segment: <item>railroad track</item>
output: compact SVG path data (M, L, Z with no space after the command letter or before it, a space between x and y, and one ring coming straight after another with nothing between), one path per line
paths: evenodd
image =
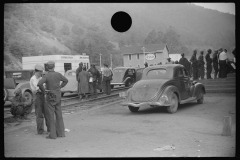
M75 112L81 110L86 110L98 105L102 105L116 101L121 99L123 99L119 97L119 93L128 89L130 87L120 87L116 89L114 89L112 90L110 95L105 95L102 93L98 93L98 97L96 98L92 98L85 100L79 101L79 97L77 96L72 97L68 98L62 98L61 101L61 106L63 114L68 112L74 110ZM4 109L4 119L11 118L12 116L10 112L10 108L6 108L8 109ZM34 108L31 114L33 116L35 115L35 111Z

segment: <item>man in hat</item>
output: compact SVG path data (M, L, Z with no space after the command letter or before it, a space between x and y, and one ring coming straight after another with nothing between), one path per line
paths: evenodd
M214 71L214 79L216 79L218 74L219 69L218 66L218 50L215 50L214 55L213 53L212 59Z
M193 53L192 57L191 57L190 61L192 64L191 63L192 68L193 80L197 80L198 78L198 62L196 57L197 51L198 50L194 50Z
M210 55L212 51L210 48L207 52L208 52L205 57L205 58L207 65L207 79L213 79L211 78L212 66L212 57L211 59Z
M81 62L80 61L79 66L76 70L76 80L78 81L78 85L80 82L78 80L78 74L82 71L83 63ZM78 91L79 93L79 84L77 89Z
M201 79L204 79L204 71L205 73L204 68L204 64L205 64L203 55L204 53L204 51L201 51L199 56L198 59L198 74L199 72L198 77L201 77Z
M30 120L27 116L30 112L31 114L32 108L32 101L27 101L27 99L23 96L22 95L22 91L19 87L14 93L15 95L12 100L11 108L10 111L12 115L13 115L16 120L19 120L20 117L22 120Z
M226 54L227 50L223 50L222 48L220 48L219 52L220 50L219 59L219 78L226 78L227 66L227 62L228 58L227 57L227 52Z
M172 62L170 57L168 57L167 60L166 64L174 64L174 62Z
M146 61L144 64L145 68L149 67L148 66L148 63Z
M56 139L58 137L65 137L65 130L64 125L61 108L61 91L60 89L64 87L68 82L68 79L65 77L60 73L54 71L55 65L56 64L52 61L48 61L50 62L47 62L48 73L39 81L37 86L39 87L43 94L45 92L46 104L49 111L49 119L50 129L50 133L46 138L52 139ZM43 85L44 83L46 83L46 91ZM62 82L60 86L60 84L61 80ZM56 122L55 120L54 116L55 118L56 116Z
M97 80L99 79L100 75L99 71L95 68L95 64L92 63L90 69L87 71L91 73L92 77L92 82L90 83L89 84L91 96L94 98L97 98L97 83L98 85Z
M36 119L37 127L37 133L40 134L44 134L44 119L45 117L45 121L47 128L47 132L50 132L50 127L48 117L50 117L46 114L48 114L47 110L48 111L44 103L45 103L44 93L41 92L41 91L37 85L39 81L40 81L42 77L43 67L43 66L38 64L36 65L35 66L35 74L31 77L30 82L30 86L33 93L35 110Z
M107 64L104 64L104 68L102 74L103 78L102 82L103 90L105 94L110 95L111 91L111 87L110 83L112 79L113 74L111 70L109 69Z
M76 80L78 80L78 76L79 72L83 71L82 70L83 64L81 61L79 64L79 66L76 70Z
M181 54L182 58L181 59L180 57L179 64L183 65L186 70L189 76L190 74L190 62L184 57L184 53Z
M86 66L83 66L82 70L83 71L79 72L78 76L78 80L79 84L78 82L79 91L78 89L79 100L82 100L84 96L87 99L88 98L87 93L89 93L89 83L90 73L86 71Z

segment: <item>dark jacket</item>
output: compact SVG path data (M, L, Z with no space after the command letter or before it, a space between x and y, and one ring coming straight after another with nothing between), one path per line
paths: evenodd
M37 85L44 94L45 92L45 88L44 90L43 84L46 83L46 89L51 91L55 96L53 104L54 104L58 103L61 99L61 91L60 89L65 86L68 82L68 79L65 77L60 73L56 72L52 70L49 70L48 74L47 74L43 77L42 78L38 83ZM62 82L60 86L60 84L61 80Z
M97 81L95 80L99 79L100 75L99 71L95 68L91 67L88 71L89 72L92 74L93 80L93 81Z
M197 55L192 55L191 59L190 60L192 63L192 67L197 67L198 63L196 56Z
M184 66L187 71L190 70L190 63L185 57L181 57L183 58L180 58L179 63L180 64Z
M205 64L204 60L203 55L200 55L198 58L198 66L201 66Z

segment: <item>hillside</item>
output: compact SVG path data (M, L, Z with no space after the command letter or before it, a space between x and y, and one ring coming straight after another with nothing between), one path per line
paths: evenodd
M63 4L51 3L26 3L22 4L4 4L4 66L6 70L15 68L20 70L22 56L58 54L76 54L87 53L90 57L90 61L99 64L99 57L98 53L102 53L103 62L111 63L109 54L113 54L113 62L114 66L122 66L122 61L120 47L126 44L130 45L146 43L157 43L166 42L172 44L170 52L184 52L188 55L191 54L193 49L203 50L221 48L225 48L231 51L235 46L235 16L230 14L220 12L208 9L191 4L183 3L178 4L174 3L169 4L167 3L109 3L76 3ZM112 15L118 11L125 11L131 15L133 23L129 31L125 33L119 33L113 30L110 23ZM154 36L156 40L151 40Z

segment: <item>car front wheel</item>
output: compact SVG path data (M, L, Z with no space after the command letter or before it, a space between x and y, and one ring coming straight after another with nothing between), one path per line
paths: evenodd
M30 91L25 91L23 94L24 97L26 98L27 102L32 102L33 97L32 93L28 92Z
M204 94L202 89L200 92L200 94L199 92L201 99L200 97L197 101L197 103L202 104L204 100Z
M128 106L128 107L131 112L137 112L139 109L139 107Z
M125 83L125 87L127 87L131 86L132 82L131 80L127 80L126 85Z
M167 107L167 111L170 113L175 113L177 111L178 107L178 98L176 94L174 93L173 93L171 98L171 102L170 106Z

